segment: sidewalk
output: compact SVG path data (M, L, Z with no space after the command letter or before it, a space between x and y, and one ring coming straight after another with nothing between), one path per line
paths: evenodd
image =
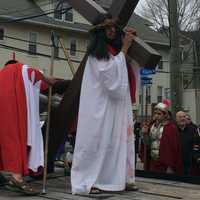
M140 190L136 192L124 192L110 193L106 193L95 195L79 196L75 196L71 194L70 183L70 176L64 176L64 172L62 171L52 175L48 178L47 182L46 195L41 195L36 197L32 197L22 196L21 194L9 191L2 187L0 187L0 200L9 200L13 199L20 200L49 200L47 199L54 200L91 200L95 199L102 200L123 200L121 199L128 200L173 200L177 199L190 200L200 200L200 185L195 185L163 180L144 178L136 178L136 182ZM42 181L34 181L30 183L35 187L36 187L42 190Z

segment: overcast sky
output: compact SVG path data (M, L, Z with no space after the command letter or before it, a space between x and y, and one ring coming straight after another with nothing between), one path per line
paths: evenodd
M140 10L141 9L141 5L144 5L145 1L146 0L139 0L139 3L138 3L135 11L138 15Z

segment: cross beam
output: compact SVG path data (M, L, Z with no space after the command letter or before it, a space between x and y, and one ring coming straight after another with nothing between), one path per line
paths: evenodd
M136 37L131 46L128 53L131 58L136 61L139 65L139 66L144 67L155 68L161 58L160 54L156 51L150 46L139 38L137 37ZM101 14L105 14L108 12L105 10L99 5L92 0L65 0L76 10L91 23L93 24L97 17ZM128 21L132 14L139 1L140 0L113 0L112 4L109 10L109 13L114 17L118 17L119 21L119 25L123 27L127 25Z
M91 0L66 0L66 2L67 2L78 12L86 19L92 24L94 24L95 21L100 14L105 14L108 12L102 8L99 4L95 3L95 1Z
M119 20L119 25L123 27L125 27L127 24L137 5L139 1L140 0L113 0L113 1L110 7L108 12L112 15L113 18L118 18Z
M130 57L136 61L139 65L139 66L144 67L155 68L161 58L160 54L156 51L153 48L138 37L136 37L133 42L130 48L128 53ZM119 21L119 25L122 27L126 26L136 7L139 1L140 0L113 0L109 10L109 13L114 17L118 17Z

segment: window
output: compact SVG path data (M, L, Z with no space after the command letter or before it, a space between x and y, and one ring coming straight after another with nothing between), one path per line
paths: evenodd
M70 55L75 56L76 54L76 40L71 40L70 47Z
M72 7L66 2L62 2L64 3L60 3L58 6L57 2L54 6L54 18L59 20L73 22L73 13L72 9L67 10L69 9L68 8Z
M163 87L162 86L158 86L157 89L157 102L162 102L162 98L164 97L162 97Z
M57 19L62 20L62 13L59 9L58 11L55 11L54 14L54 18Z
M32 54L36 54L37 52L37 33L33 32L30 32L29 39L29 53Z
M147 97L146 95L146 102L147 104L151 104L151 86L147 86L146 89L147 90L146 93Z
M62 5L61 3L58 7L56 3L55 7L54 18L57 19L62 20L62 14L63 16L62 11Z
M158 64L158 69L163 69L163 61L161 60Z
M65 21L73 22L73 13L72 9L70 10L68 10L65 14Z
M0 40L4 40L4 29L2 28L0 28Z
M170 88L164 88L164 94L166 99L170 99Z
M183 77L183 87L186 89L189 87L192 82L192 77L188 76L190 75L184 74Z

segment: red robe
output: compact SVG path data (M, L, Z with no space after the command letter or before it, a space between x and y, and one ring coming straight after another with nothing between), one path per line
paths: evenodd
M150 169L151 171L160 172L166 173L167 168L170 167L174 170L175 174L182 175L183 171L183 165L181 157L181 151L179 139L179 134L178 130L176 126L173 122L168 122L164 127L162 136L160 141L159 158L158 160L154 161L150 161Z
M28 164L27 141L27 115L26 100L24 84L22 74L22 68L23 64L18 63L5 66L0 72L0 125L0 171L6 171L23 174L28 174ZM36 74L36 79L40 81L43 77L39 71L34 69L30 68L28 72L30 77L32 71L34 70ZM43 85L44 89L45 87L44 83Z

